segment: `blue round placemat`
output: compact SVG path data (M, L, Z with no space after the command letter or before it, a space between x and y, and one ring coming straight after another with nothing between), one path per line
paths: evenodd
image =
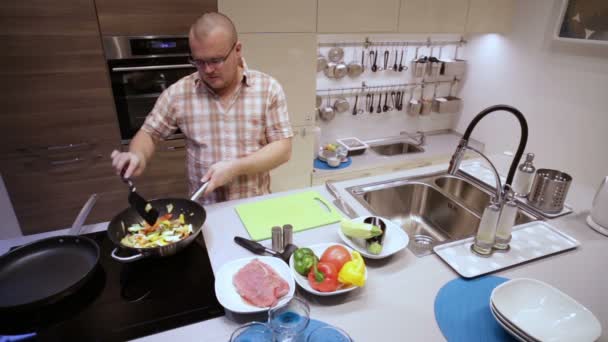
M310 319L309 324L302 334L300 334L296 340L296 342L304 342L312 332L316 329L324 326L328 326L329 324L318 320ZM256 336L247 336L249 329L247 329L243 334L239 336L241 339L245 339L249 342L269 342L267 341L262 341L262 339ZM329 338L324 342L337 342L334 340Z
M343 162L338 166L337 167L333 167L329 166L326 162L321 160L317 158L314 159L313 167L317 169L329 170L333 170L345 168L351 165L352 161L352 157L347 157L347 160Z
M458 278L447 283L440 289L435 299L434 308L436 321L445 338L449 341L482 341L486 342L495 341L517 341L497 323L490 310L490 295L494 288L509 279L495 276L485 276L469 280Z

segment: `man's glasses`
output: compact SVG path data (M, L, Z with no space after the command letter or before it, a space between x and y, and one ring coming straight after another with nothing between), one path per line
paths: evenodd
M199 59L194 59L191 54L188 61L194 66L198 68L203 68L206 66L213 67L211 68L216 68L221 67L236 46L236 42L235 42L230 49L227 54L223 57L213 58L205 60Z

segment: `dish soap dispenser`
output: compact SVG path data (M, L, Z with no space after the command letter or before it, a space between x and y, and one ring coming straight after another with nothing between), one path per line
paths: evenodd
M513 189L516 197L527 197L529 193L533 177L536 169L532 163L535 156L533 153L528 153L526 156L525 162L519 165L513 184Z

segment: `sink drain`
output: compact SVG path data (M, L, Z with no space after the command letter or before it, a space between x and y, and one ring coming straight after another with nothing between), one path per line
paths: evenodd
M434 243L434 239L432 237L425 235L414 235L414 241L416 244L428 246L428 245L432 245Z

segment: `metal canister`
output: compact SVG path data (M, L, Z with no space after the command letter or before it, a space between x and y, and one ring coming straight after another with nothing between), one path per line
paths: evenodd
M271 231L272 243L272 249L280 253L283 249L283 240L282 231L281 227L277 226L273 226Z
M572 177L566 173L557 170L547 169L539 169L535 176L528 199L529 204L543 212L551 214L558 213L562 211L570 184L572 181Z
M282 230L283 236L283 250L285 250L286 249L288 245L293 243L293 226L289 224L287 224L283 226L283 232Z

